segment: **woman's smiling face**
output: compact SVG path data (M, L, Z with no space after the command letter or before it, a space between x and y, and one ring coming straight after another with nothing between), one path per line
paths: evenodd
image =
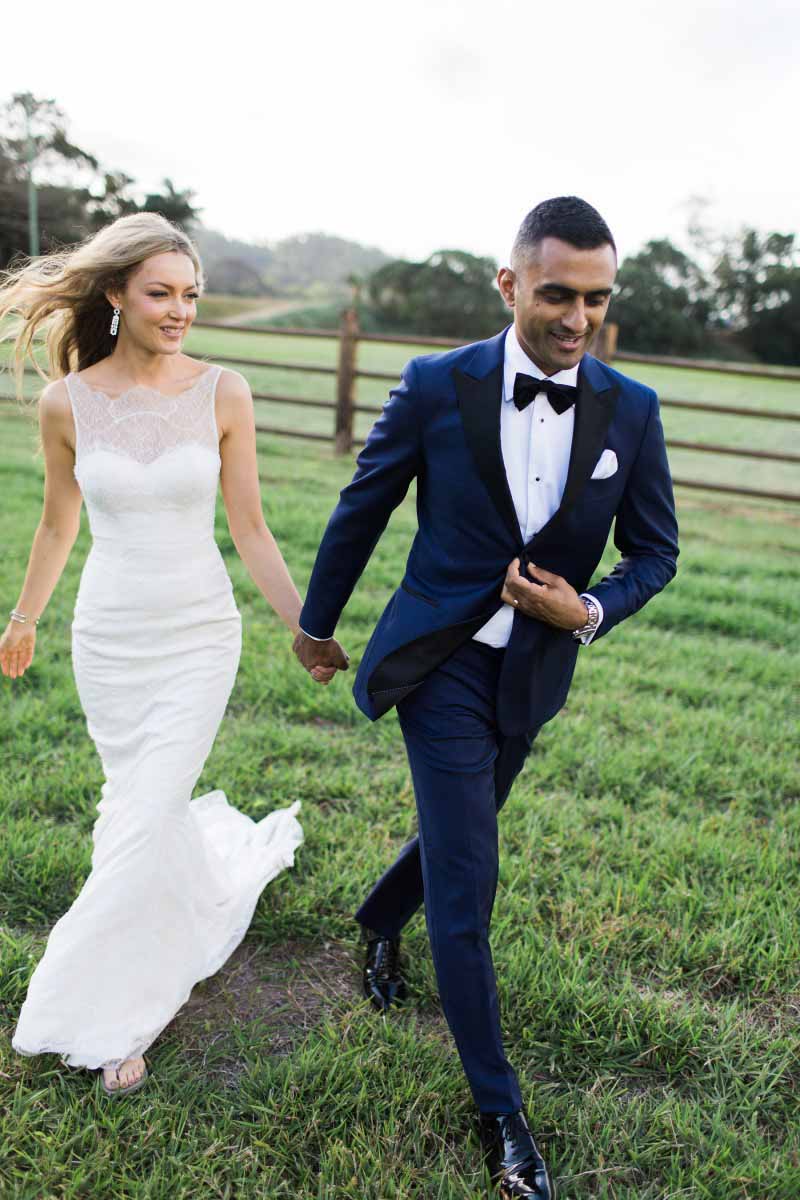
M184 339L196 316L196 303L200 293L191 259L179 251L168 251L148 257L134 270L128 279L123 293L109 296L109 300L121 309L120 331L143 348L156 353L174 354L180 351Z

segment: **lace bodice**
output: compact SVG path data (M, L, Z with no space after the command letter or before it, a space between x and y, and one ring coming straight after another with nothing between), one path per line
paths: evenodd
M75 473L85 501L93 537L121 555L130 552L134 546L195 545L213 538L213 520L220 465L214 396L221 368L212 365L178 395L168 396L146 386L136 386L114 397L88 384L75 372L66 377L76 431Z
M77 374L71 373L67 378L76 428L76 463L96 450L103 449L149 464L176 447L189 444L201 445L217 453L218 439L213 400L220 368L212 365L187 388L172 397L140 384L114 397L89 385Z

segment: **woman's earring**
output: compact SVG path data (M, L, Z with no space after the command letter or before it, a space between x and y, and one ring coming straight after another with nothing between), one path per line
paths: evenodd
M112 323L111 321L110 332L111 336L117 336L119 326L120 310L117 306L113 310Z

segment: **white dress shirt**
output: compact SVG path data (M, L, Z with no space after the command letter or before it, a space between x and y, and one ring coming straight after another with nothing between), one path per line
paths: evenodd
M501 450L510 489L523 539L526 544L546 524L559 508L567 478L575 419L574 405L558 415L543 391L521 412L513 402L514 381L518 372L542 380L546 376L522 350L512 324L506 337L501 416ZM509 642L515 610L513 606L506 604L474 635L475 639L497 648L505 647ZM578 386L578 365L550 376L555 383ZM591 596L598 608L601 622L603 617L602 606ZM587 645L597 630L581 639Z

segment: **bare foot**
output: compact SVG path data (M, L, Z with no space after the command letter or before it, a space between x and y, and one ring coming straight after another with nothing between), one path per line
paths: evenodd
M129 1087L141 1079L145 1069L145 1062L143 1057L138 1057L125 1060L117 1067L111 1067L103 1068L105 1085L111 1090Z

